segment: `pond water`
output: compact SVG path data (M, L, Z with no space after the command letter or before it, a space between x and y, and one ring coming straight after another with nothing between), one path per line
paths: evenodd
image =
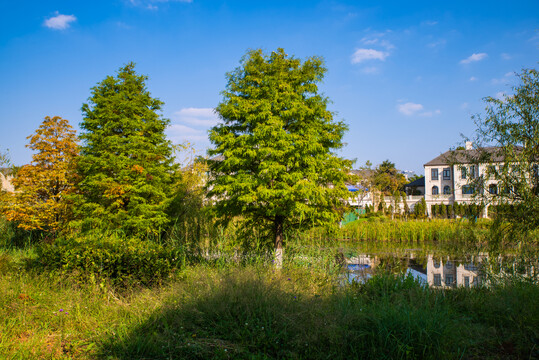
M438 252L428 249L402 249L366 251L361 246L357 248L340 248L345 258L345 269L344 276L348 282L363 282L369 278L378 271L389 271L395 273L402 273L413 276L420 282L435 288L450 288L461 287L470 288L489 284L494 279L509 275L515 275L539 282L539 262L537 256L525 257L508 254L493 256L486 252L477 251L473 255L469 253L452 254L446 251Z

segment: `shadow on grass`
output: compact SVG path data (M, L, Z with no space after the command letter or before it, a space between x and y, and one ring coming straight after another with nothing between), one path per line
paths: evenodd
M469 357L468 348L477 345L471 334L484 340L489 331L476 326L452 309L443 293L430 291L410 278L383 277L367 285L359 285L318 294L316 287L303 286L287 275L276 275L271 272L260 272L251 268L228 270L223 274L195 274L179 284L175 296L149 318L131 331L108 339L102 343L100 357L106 359L302 359L399 358L424 359Z

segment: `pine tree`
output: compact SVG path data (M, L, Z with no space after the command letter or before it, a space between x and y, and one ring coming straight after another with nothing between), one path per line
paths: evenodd
M163 104L160 100L152 98L145 84L148 76L136 75L133 62L119 69L116 77L108 76L93 88L89 102L81 107L84 115L81 127L84 131L80 137L83 142L77 168L81 180L78 184L79 193L77 199L79 223L85 228L96 227L119 229L131 235L155 234L166 227L170 221L165 212L170 196L170 187L174 170L171 144L165 137L164 131L169 121L158 114Z

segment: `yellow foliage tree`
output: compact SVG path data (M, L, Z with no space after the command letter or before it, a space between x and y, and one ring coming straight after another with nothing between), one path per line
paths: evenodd
M73 188L73 175L74 161L78 154L78 145L75 131L66 119L56 116L52 118L47 116L33 135L28 136L29 142L27 147L36 152L33 156L31 164L21 167L14 178L13 183L15 191L5 213L7 220L17 222L19 227L28 230L46 230L54 232L58 231L64 222L68 209L66 196Z

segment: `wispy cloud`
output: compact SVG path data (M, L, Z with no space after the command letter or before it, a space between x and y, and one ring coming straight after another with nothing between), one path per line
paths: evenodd
M514 73L512 72L506 72L503 77L499 78L495 78L491 80L491 83L495 85L501 84L506 85L510 83L514 75Z
M398 105L398 111L407 116L413 115L420 111L424 109L423 105L415 103L410 102L406 102L408 103Z
M437 40L427 44L427 47L434 48L442 47L446 45L447 41L444 39L440 39L438 40Z
M383 61L389 56L388 52L381 51L373 49L367 49L361 48L363 49L356 49L356 50L352 56L351 60L352 64L355 64L360 63L364 61L371 60L379 60Z
M478 78L474 76L471 76L469 79L469 81L473 82L478 80Z
M475 53L473 54L467 58L460 61L460 64L468 64L474 62L480 61L488 57L487 53Z
M196 129L185 125L179 124L172 124L167 128L166 133L167 137L174 143L179 144L187 142L194 146L198 150L199 150L209 143L207 132L206 130Z
M385 48L387 50L391 50L395 48L395 47L391 42L383 38L390 32L389 30L385 32L379 32L370 34L366 36L361 39L361 43L364 45L370 46L375 45Z
M172 3L176 2L183 3L191 3L194 1L192 0L129 0L129 3L134 6L139 7L145 8L149 10L157 10L158 8L159 7L155 4Z
M76 21L77 18L73 15L67 15L61 14L57 11L55 16L49 18L44 21L44 26L51 29L58 30L63 30L69 28L71 23L75 21Z
M501 92L497 92L494 97L499 100L504 100L506 96L506 93L502 91Z
M504 60L508 60L512 59L512 56L510 54L506 53L503 53L499 56Z
M426 111L425 110L423 105L418 103L406 102L408 103L400 104L397 107L397 108L399 112L407 116L411 116L416 115L424 117L432 117L432 116L440 114L441 112L440 110Z
M437 25L438 23L438 21L430 20L425 21L421 22L421 25L432 26Z
M169 139L175 143L181 143L188 142L192 145L199 151L205 148L209 145L208 130L219 122L219 118L212 108L197 108L191 107L181 109L173 114L171 123L166 132Z
M200 126L207 127L215 126L219 121L219 119L213 108L184 108L174 113L176 121L196 126Z

